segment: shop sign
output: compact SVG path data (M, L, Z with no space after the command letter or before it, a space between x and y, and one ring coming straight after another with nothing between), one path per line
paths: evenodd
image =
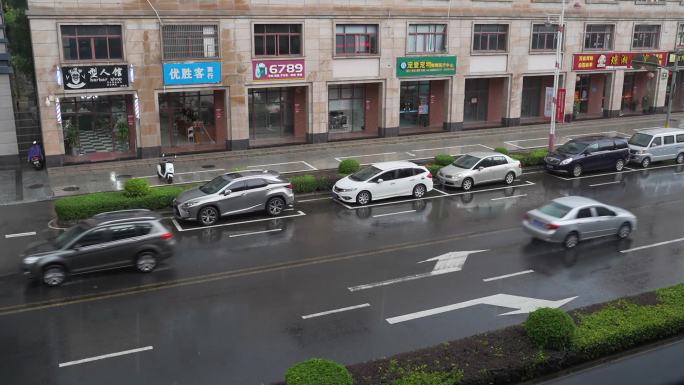
M550 118L553 112L553 92L554 88L552 87L546 87L545 92L545 100L544 117L549 118Z
M565 107L566 93L566 89L562 88L561 88L559 89L558 90L557 96L556 111L556 121L559 122L564 122Z
M98 89L129 87L129 80L128 76L129 72L127 63L120 65L102 65L80 66L63 66L61 70L63 78L63 86L65 90Z
M396 69L397 77L411 77L435 75L456 75L457 57L455 56L412 56L410 57L398 57L397 60Z
M292 59L290 60L252 60L253 77L253 81L291 80L305 80L305 59Z
M598 70L625 69L632 68L632 60L638 56L643 56L645 59L652 56L657 58L660 65L664 65L667 52L628 52L624 53L616 52L600 53L593 54L589 53L577 54L573 54L573 70L577 71Z
M208 84L221 83L221 62L186 62L184 63L163 63L164 81L164 85L185 85Z
M668 65L674 66L675 60L679 63L677 65L683 69L684 69L684 54L680 53L681 54L677 55L676 52L669 52L668 55Z

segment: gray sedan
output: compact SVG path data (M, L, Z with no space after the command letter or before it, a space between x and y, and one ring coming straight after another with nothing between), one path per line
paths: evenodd
M437 175L437 179L445 186L460 188L467 191L477 184L496 182L503 182L510 185L522 174L522 170L520 162L498 152L473 152L464 155L455 160L452 164L442 168Z
M535 238L550 242L563 243L566 248L573 248L582 240L608 236L615 236L619 239L627 238L637 227L637 219L631 212L617 207L606 205L592 199L575 196L569 196L555 199L543 207L530 211L526 214L522 223L524 230Z

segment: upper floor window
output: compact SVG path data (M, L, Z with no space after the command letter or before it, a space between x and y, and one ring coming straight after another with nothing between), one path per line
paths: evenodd
M678 28L676 43L678 47L684 47L684 24L680 24L679 23Z
M632 47L636 49L645 49L658 48L659 44L660 30L660 25L635 25L633 39Z
M508 25L490 24L474 24L473 43L473 51L507 51L507 41Z
M408 31L408 52L413 53L436 52L446 52L446 34L447 28L446 24L410 24Z
M123 58L122 53L122 34L120 25L81 25L73 26L61 25L62 44L64 60L77 60L81 61L98 60L119 60Z
M341 55L365 55L378 53L378 25L336 25L336 54Z
M612 25L594 24L596 25L587 25L586 27L584 47L586 49L600 49L609 50L613 48L613 40L614 26Z
M163 55L164 59L191 59L214 58L218 58L218 34L216 25L164 25L162 28L163 50Z
M254 24L254 52L256 56L277 56L298 55L302 54L302 24Z
M557 46L558 26L559 25L533 24L531 50L555 50Z

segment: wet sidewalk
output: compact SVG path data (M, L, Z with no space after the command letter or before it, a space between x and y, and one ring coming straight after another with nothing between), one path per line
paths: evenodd
M453 155L502 147L512 150L524 150L547 147L549 124L420 135L313 144L178 156L175 162L175 183L187 183L205 181L225 172L241 169L271 169L286 175L336 168L341 160L353 158L364 164L384 161L429 159L442 152ZM20 175L11 176L9 172L0 174L3 184L0 194L0 202L6 204L12 202L48 199L52 197L103 191L121 190L127 179L142 177L148 179L153 186L163 183L156 176L156 165L160 159L153 158L50 168L44 178L39 178L40 172L30 174L28 169ZM559 144L578 135L601 133L628 137L637 129L663 125L665 115L654 115L574 122L557 126L557 135ZM684 118L684 114L674 114L673 119ZM21 178L21 190L18 182Z

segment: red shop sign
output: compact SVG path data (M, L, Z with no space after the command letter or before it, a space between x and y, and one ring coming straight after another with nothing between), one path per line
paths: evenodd
M127 115L128 124L130 128L135 127L135 115Z
M586 53L573 55L573 70L578 71L600 70L623 69L627 69L632 68L632 60L638 56L643 56L646 58L653 56L658 59L660 65L665 65L667 58L667 52L609 52L607 53Z
M556 102L556 122L564 122L564 111L565 107L566 89L560 88L562 89L558 89L557 97Z

